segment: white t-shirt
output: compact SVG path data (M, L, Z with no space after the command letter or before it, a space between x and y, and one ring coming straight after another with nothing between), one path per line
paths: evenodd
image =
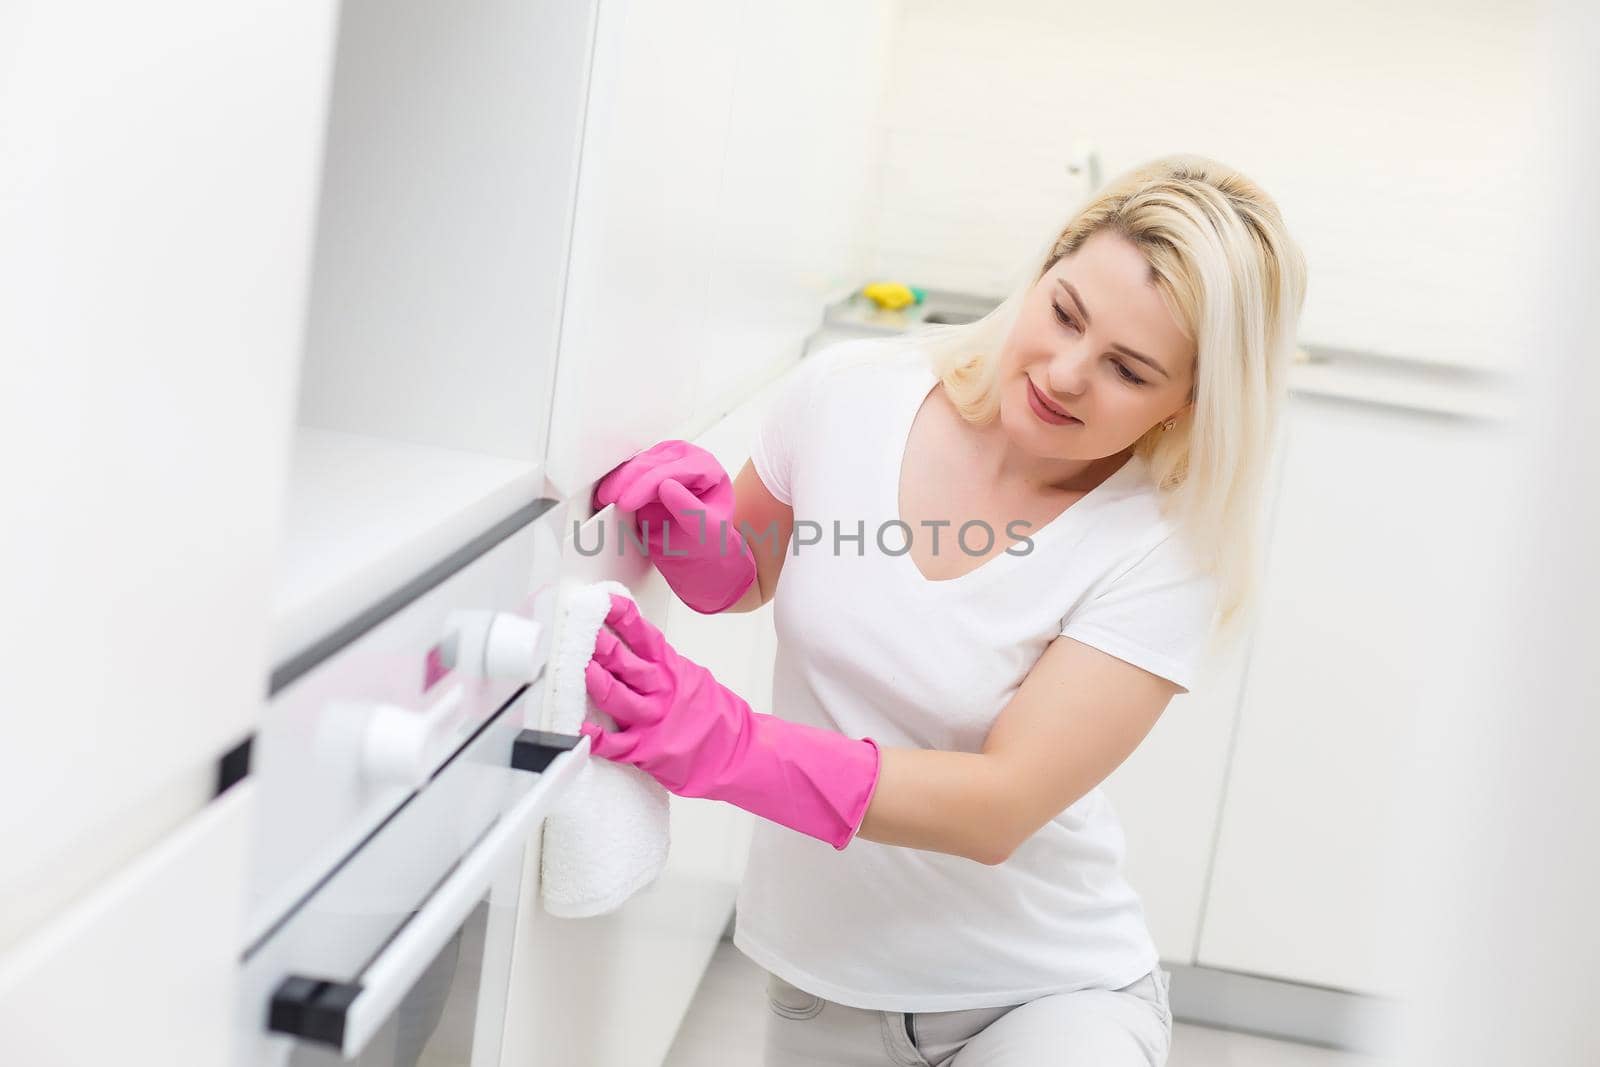
M1146 463L1135 458L1041 529L1012 531L1031 537L1032 551L1002 529L994 533L1009 549L954 580L929 581L905 552L906 536L927 537L933 530L896 527L900 466L913 417L938 379L921 352L851 340L804 360L765 417L752 450L752 464L773 495L791 506L797 522L818 523L790 548L775 595L776 654L772 713L894 747L980 752L992 723L1051 640L1063 633L1186 687L1194 680L1213 622L1216 589L1160 515ZM1046 824L999 865L855 838L844 851L775 824L757 821L737 910L735 945L758 964L812 994L864 1009L921 1012L1000 1006L1076 989L1121 987L1146 974L1158 961L1139 900L1121 873L1124 833L1098 787ZM953 551L956 528L943 528L939 552ZM982 548L981 530L968 531L973 553Z

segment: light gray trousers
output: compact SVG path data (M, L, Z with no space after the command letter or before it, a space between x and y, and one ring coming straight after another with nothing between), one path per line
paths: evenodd
M1094 989L1046 996L1022 1005L924 1013L885 1012L844 1006L801 990L769 973L764 1067L1098 1067L1163 1067L1170 1047L1171 1017L1168 999L1169 976L1159 969L1118 990Z

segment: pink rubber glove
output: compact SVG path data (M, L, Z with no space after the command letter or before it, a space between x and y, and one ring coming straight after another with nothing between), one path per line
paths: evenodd
M586 668L586 688L595 705L616 719L619 729L609 733L593 722L581 725L596 755L641 768L674 794L724 801L843 850L857 833L876 787L880 765L879 749L871 739L852 740L836 732L753 712L745 701L716 681L708 670L679 655L628 598L613 595L611 610L599 632L593 656Z
M730 476L708 452L683 440L665 440L624 462L599 481L592 499L596 510L614 502L621 511L632 513L652 563L685 604L701 614L716 614L737 603L756 578L756 561L734 522L735 496Z

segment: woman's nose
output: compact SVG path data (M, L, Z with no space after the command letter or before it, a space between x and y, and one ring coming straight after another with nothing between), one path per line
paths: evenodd
M1046 382L1053 393L1065 397L1076 396L1082 392L1087 381L1088 362L1083 352L1075 346L1055 354L1047 365Z

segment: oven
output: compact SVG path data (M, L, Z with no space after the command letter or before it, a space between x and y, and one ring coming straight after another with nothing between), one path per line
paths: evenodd
M240 1067L296 1067L350 1062L388 1067L497 1067L526 845L579 773L590 749L586 737L539 732L560 559L562 509L541 501L462 551L275 672L271 699L253 746L258 807L234 1044Z

